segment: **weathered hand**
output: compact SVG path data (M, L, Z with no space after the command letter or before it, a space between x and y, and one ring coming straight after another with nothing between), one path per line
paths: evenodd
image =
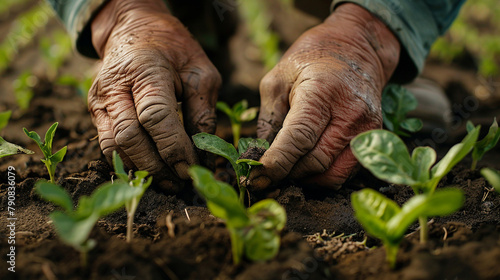
M352 138L363 131L381 127L381 91L393 72L398 62L400 50L399 41L382 22L367 11L354 4L343 4L322 23L306 32L294 43L274 69L265 76L261 83L261 108L258 126L258 136L273 142L270 148L260 160L264 165L251 172L250 185L257 190L266 188L271 184L286 177L294 179L304 179L308 182L337 189L347 179L357 162L350 150L349 143Z
M146 170L160 177L164 175L188 180L187 167L198 161L189 135L199 132L215 133L215 104L221 80L219 73L208 59L200 46L178 20L171 15L161 0L136 1L132 0L111 0L99 13L92 23L92 41L103 62L102 67L89 93L88 104L94 122L98 130L100 145L105 156L110 160L113 150L117 150L128 167ZM182 102L184 127L178 113L178 102Z

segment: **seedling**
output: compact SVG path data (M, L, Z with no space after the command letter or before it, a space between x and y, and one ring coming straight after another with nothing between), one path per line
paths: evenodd
M37 133L33 131L29 132L26 128L22 128L27 136L37 143L45 158L40 160L45 164L49 174L50 178L50 182L55 183L55 173L56 167L58 163L62 162L67 150L67 146L65 146L58 151L52 155L52 147L54 135L58 125L58 122L56 122L48 129L45 135L45 140L43 143L40 137Z
M282 206L274 200L270 199L266 199L258 202L247 209L238 201L238 197L235 190L229 185L215 179L211 171L203 167L194 165L190 167L189 173L194 183L195 188L206 201L208 208L214 216L220 218L225 222L230 234L233 257L233 261L236 265L241 261L243 254L249 259L253 261L272 259L278 252L280 245L280 233L286 223L286 213Z
M137 190L135 193L136 195L132 197L129 201L125 202L125 206L127 213L127 231L126 238L127 242L131 241L133 237L133 233L132 233L134 217L140 200L146 190L150 185L152 181L153 177L149 177L147 182L145 178L149 175L147 171L137 171L134 173L135 179L130 179L126 172L125 173L123 162L115 150L113 153L113 163L115 171L116 176L121 180L127 183L131 187Z
M500 131L498 128L498 124L495 117L493 122L489 129L488 134L481 140L476 142L473 149L472 154L472 159L471 170L475 170L477 166L477 162L482 159L485 153L494 148L498 142L500 138ZM475 128L480 130L480 126L475 127L471 121L468 121L466 126L468 133L471 133Z
M141 191L139 188L132 188L125 182L105 183L92 193L91 197L85 196L80 198L78 205L75 210L73 201L69 194L61 187L55 184L44 181L40 181L35 184L35 190L42 198L55 204L63 209L63 211L55 211L49 215L58 235L63 242L73 247L81 253L81 263L84 268L87 264L87 252L93 248L96 244L95 240L89 239L89 235L96 222L102 217L115 211L123 207L126 201L129 201Z
M461 190L451 188L439 189L431 195L430 193L417 195L409 199L401 208L394 202L383 195L372 189L366 189L356 192L351 195L352 204L355 211L355 216L364 228L367 233L381 240L386 250L386 258L391 268L395 267L397 253L399 245L402 240L407 229L418 217L442 216L449 215L455 212L462 206L465 199Z
M496 191L500 193L500 172L499 172L496 170L488 168L483 168L482 170L481 168L481 173L492 186Z
M391 183L411 186L416 194L424 193L432 195L441 179L459 162L471 151L477 139L479 132L479 128L475 128L458 144L454 145L442 159L438 163L434 164L436 160L436 153L431 147L418 147L413 150L411 157L404 142L394 133L384 130L372 130L358 135L351 142L352 151L355 156L362 165L373 173L376 177ZM421 230L421 242L426 242L427 238L427 218L423 216L419 218Z
M216 108L225 113L229 117L231 124L233 135L233 145L236 147L238 144L240 137L240 133L243 122L248 122L254 119L257 115L258 107L254 107L248 108L248 104L247 100L242 100L234 105L231 109L226 102L218 101L216 104Z
M243 138L239 140L239 145L238 150L232 145L215 135L204 133L198 133L192 137L194 141L194 143L199 149L207 151L226 158L231 164L236 174L237 182L239 189L239 196L241 204L243 205L246 191L246 186L242 183L245 178L249 176L252 166L262 165L262 163L252 159L239 159L241 155L250 147L256 147L265 149L269 149L269 143L262 139L258 139L254 140L250 138Z
M409 137L409 134L404 131L413 132L419 131L423 125L421 120L416 118L406 118L408 112L409 112L417 108L418 102L417 100L411 92L400 85L392 84L388 84L384 89L382 96L382 105L383 123L387 129L401 136Z
M19 154L33 154L34 152L28 149L26 149L20 146L8 142L1 137L0 138L0 158L7 156ZM11 115L11 111L8 111L0 113L0 132L7 125Z

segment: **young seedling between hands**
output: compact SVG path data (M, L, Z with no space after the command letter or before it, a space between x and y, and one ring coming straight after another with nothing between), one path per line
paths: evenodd
M231 164L236 174L236 179L239 189L239 198L242 205L244 205L244 200L246 192L246 187L244 183L245 179L249 176L252 166L262 165L262 163L252 159L240 159L240 156L251 147L255 147L265 149L269 149L269 144L266 140L260 139L242 138L239 140L238 151L234 146L215 135L204 133L198 133L192 137L195 145L200 149L207 151L226 158Z
M479 132L479 128L475 128L458 144L454 145L442 159L438 163L434 164L436 160L436 153L431 147L418 147L413 150L411 157L404 142L394 133L384 130L372 130L358 135L351 142L351 148L353 153L360 163L378 178L394 184L407 185L411 186L416 195L422 193L432 195L441 179L459 162L471 151L477 139ZM426 242L428 237L427 217L423 215L419 217L421 242Z
M225 113L229 117L232 129L233 135L233 146L237 147L240 137L240 133L243 122L248 122L254 119L257 115L258 111L258 107L254 107L248 108L248 104L247 100L242 100L234 105L231 109L228 104L219 100L216 104L216 108Z
M54 135L58 125L58 122L56 122L48 129L45 135L45 140L43 143L40 137L35 131L28 132L27 128L23 128L26 135L37 143L45 158L40 160L45 164L49 174L50 178L50 182L55 183L55 173L56 167L58 163L62 162L67 150L67 146L65 146L58 151L52 155L52 147Z
M0 138L0 158L7 156L19 154L33 154L34 152L28 149L26 149L20 146L8 142L1 137ZM11 115L11 111L8 111L0 113L0 132L7 125Z
M90 197L84 196L79 199L78 206L74 210L72 197L61 187L55 184L44 181L40 181L35 184L35 191L44 199L53 203L62 208L63 211L55 211L49 215L58 235L63 242L73 247L81 253L81 263L84 268L87 264L87 252L93 248L96 244L95 240L89 239L89 235L95 224L100 218L117 210L124 206L125 202L129 201L143 190L136 188L130 188L129 184L121 181L113 183L109 182L104 184L94 191Z
M481 160L485 153L494 148L498 142L500 138L500 131L495 117L493 122L489 129L488 134L481 140L476 142L473 149L472 154L472 160L471 169L474 170L476 169L477 163L480 159ZM480 126L474 127L472 122L468 121L466 126L468 133L472 133L475 129L480 130Z
M384 89L382 96L382 105L383 123L387 129L401 136L409 137L409 134L405 130L412 133L419 131L422 128L423 124L421 120L416 118L406 118L407 113L417 108L418 102L414 95L411 92L400 85L392 84L388 84Z
M125 182L132 188L136 190L135 195L130 200L125 202L125 206L127 213L127 231L126 238L127 242L131 241L133 237L133 232L132 232L135 213L137 209L139 202L147 188L151 185L153 177L149 177L146 182L145 178L149 175L147 171L138 171L134 172L135 178L131 179L127 173L125 172L123 162L115 150L113 153L113 164L115 171L115 173L119 179Z
M220 218L225 222L230 234L234 264L238 264L241 260L243 253L249 259L253 261L271 259L277 254L280 246L280 233L286 223L286 212L280 204L271 199L266 199L258 202L247 209L240 203L237 195L233 187L223 182L216 180L211 171L203 167L194 165L190 167L189 173L194 182L194 186L201 196L205 198L208 208L214 216Z
M399 245L408 227L419 217L442 216L452 214L460 208L465 200L464 195L460 190L451 188L439 189L433 194L428 193L417 195L409 199L401 208L394 202L383 195L372 189L366 189L356 192L351 195L352 204L355 211L355 216L368 233L382 241L386 250L386 258L391 268L395 267L397 253Z

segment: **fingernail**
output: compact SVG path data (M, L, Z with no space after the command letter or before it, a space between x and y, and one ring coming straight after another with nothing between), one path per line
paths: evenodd
M270 186L272 182L271 179L266 176L261 176L251 180L250 185L249 187L253 190L262 190Z
M174 167L177 174L181 179L186 180L190 178L188 172L189 165L185 161L181 161L181 162L176 163Z

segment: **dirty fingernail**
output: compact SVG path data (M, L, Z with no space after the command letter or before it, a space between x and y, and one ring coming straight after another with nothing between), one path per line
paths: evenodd
M267 176L261 176L251 180L250 185L251 189L254 190L262 190L270 186L272 182Z
M190 178L188 172L189 165L185 161L181 161L181 162L176 163L174 167L177 174L181 179L186 180Z

